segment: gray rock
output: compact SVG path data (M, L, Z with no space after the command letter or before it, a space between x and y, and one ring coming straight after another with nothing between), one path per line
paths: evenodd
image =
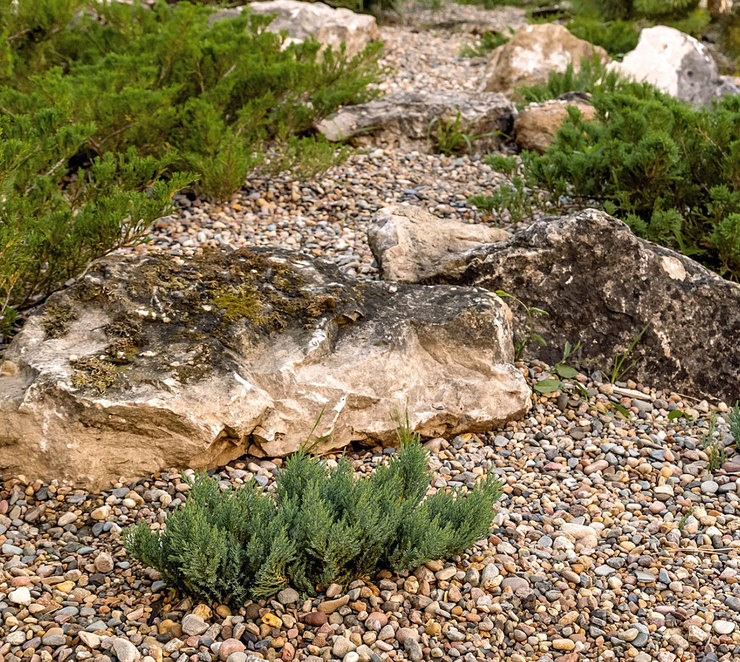
M356 649L356 645L345 637L340 635L334 641L332 647L332 653L335 657L342 658L348 653Z
M423 653L422 649L420 645L417 641L412 638L407 638L404 642L403 646L410 661L413 662L420 662L423 658Z
M494 92L470 94L462 91L412 91L399 91L364 104L345 107L316 124L316 128L330 141L350 140L358 146L389 147L428 152L436 151L440 135L451 128L460 135L464 134L471 138L470 145L460 136L456 146L460 151L471 150L475 153L486 153L500 147L504 141L502 134L510 135L516 111L514 104L502 95Z
M15 556L15 555L19 556L23 555L23 549L17 546L13 545L9 543L4 543L0 549L3 555L10 556Z
M642 30L637 47L625 55L622 62L611 63L610 68L630 78L650 83L668 94L685 101L698 104L707 104L722 94L736 94L740 92L734 84L719 75L714 61L700 41L674 28L665 26L656 26Z
M67 639L62 628L50 628L44 635L41 640L42 644L46 646L55 647L63 646L67 643Z
M649 326L629 357L637 364L630 377L642 383L719 397L732 403L740 397L740 383L737 378L740 353L740 285L727 281L684 255L637 238L625 224L597 210L586 210L569 216L539 221L515 234L505 242L482 246L444 263L444 272L424 282L482 286L494 291L502 289L522 299L527 305L540 307L550 314L536 318L537 329L547 342L546 347L532 342L527 352L551 364L559 362L564 344L577 335L582 344L575 362L584 368L605 366L627 349L643 327ZM527 317L522 309L514 305L515 327L524 330Z
M182 619L181 626L184 633L190 636L198 636L204 633L209 627L201 617L196 614L188 614Z
M281 604L286 605L298 602L300 595L295 589L287 588L280 591L277 595L277 599Z
M431 438L492 429L530 408L529 387L514 365L509 310L494 294L477 288L427 287L351 280L328 263L289 252L254 249L227 254L218 252L182 263L168 256L111 256L94 264L81 281L52 297L31 316L6 350L0 376L0 467L5 475L66 479L99 487L122 475L131 480L168 467L219 466L245 453L260 456L288 455L304 443L322 412L326 412L314 433L327 436L318 450L338 449L355 440L392 444L396 428L388 413L407 407L412 429ZM56 332L46 334L51 318Z

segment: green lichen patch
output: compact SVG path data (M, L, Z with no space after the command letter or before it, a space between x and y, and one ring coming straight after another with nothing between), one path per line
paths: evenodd
M88 356L71 361L71 365L76 370L71 379L72 386L77 389L92 390L102 394L110 388L117 380L119 373L118 368L111 362L105 358L92 356Z
M105 327L104 331L111 342L105 351L105 355L108 360L116 364L123 364L130 363L138 352L143 343L141 323L137 320L133 320L125 317L119 317Z
M60 338L65 335L69 329L70 323L78 318L77 314L70 304L63 302L51 302L45 307L41 324L48 339Z
M119 388L141 379L173 377L183 384L202 380L215 373L232 370L235 357L258 347L271 335L287 331L303 333L329 316L340 324L353 319L364 298L361 284L350 283L328 265L311 262L287 253L246 249L232 253L212 250L183 262L170 257L152 255L100 262L70 293L69 301L100 309L111 321L104 329L108 345L76 366L75 386L101 392L112 387Z
M180 383L185 384L202 380L212 372L213 366L212 350L211 346L204 344L199 344L194 347L188 357L187 362L182 364L175 369L175 375Z

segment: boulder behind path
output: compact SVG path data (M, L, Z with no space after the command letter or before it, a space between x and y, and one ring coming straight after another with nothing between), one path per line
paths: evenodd
M426 266L417 270L427 276L421 282L483 287L492 291L502 289L549 314L535 318L537 330L548 343L544 347L532 342L527 352L552 364L559 362L565 343L581 342L580 354L573 361L589 369L599 369L608 374L614 358L625 351L643 328L648 327L626 362L637 364L628 377L644 383L680 391L719 397L731 403L740 398L740 284L730 282L681 254L636 237L624 223L600 211L590 209L568 216L541 220L499 242L479 246L440 262L433 253L402 257ZM393 252L373 240L369 235L384 278L393 278L398 265ZM524 330L528 321L522 309L514 305L515 330ZM424 244L416 244L417 250L424 251Z

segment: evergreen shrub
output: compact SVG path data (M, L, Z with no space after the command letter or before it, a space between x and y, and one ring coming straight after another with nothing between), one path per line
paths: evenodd
M522 170L517 174L520 194L523 189L536 191L531 199L536 205L542 203L544 191L547 204L559 205L564 200L578 207L597 206L625 221L636 234L694 257L728 278L740 280L740 96L726 96L710 107L697 108L662 93L650 85L628 82L610 77L601 83L591 81L590 91L597 116L594 121L585 121L574 108L561 127L552 146L542 155L526 152L521 154ZM511 162L493 154L487 161L516 180ZM502 199L500 193L491 200L476 200L481 205L491 207ZM564 86L551 79L550 90L559 91ZM539 88L534 96L540 101L544 95L544 88ZM571 70L562 78L574 77ZM517 199L513 193L508 193L508 199Z
M202 474L195 477L185 505L167 517L165 529L154 533L144 521L125 533L126 548L137 560L160 571L169 585L197 598L238 605L248 598L269 598L288 585L310 595L334 582L345 583L357 577L372 575L381 569L408 570L431 560L458 554L489 535L494 505L502 493L499 481L490 475L466 494L437 492L425 498L432 477L427 468L428 455L406 424L399 429L400 451L368 478L355 479L350 462L343 458L333 470L304 449L291 456L276 477L275 490L264 494L253 479L241 488L223 487L217 479Z
M182 2L172 6L161 0L152 8L91 0L0 0L0 333L7 333L17 309L39 300L107 251L142 240L149 223L167 212L173 193L190 184L202 195L222 199L236 191L269 151L277 164L285 165L284 153L297 165L330 164L333 147L312 132L312 123L343 105L368 99L368 84L378 79L378 44L352 59L310 41L286 46L284 37L265 30L271 18L248 16L211 22L212 8Z

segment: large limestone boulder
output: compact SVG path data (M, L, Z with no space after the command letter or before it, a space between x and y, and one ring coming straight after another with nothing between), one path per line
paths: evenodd
M330 141L350 140L360 146L394 147L427 152L436 151L440 138L455 141L455 147L461 151L469 150L478 153L485 153L500 147L511 130L516 111L514 104L502 95L495 93L479 93L472 95L460 91L416 92L400 91L364 104L345 107L316 124L316 128ZM462 136L468 136L470 144Z
M721 397L732 403L740 397L740 285L726 280L683 255L637 238L625 224L597 210L587 210L570 216L542 220L512 235L507 241L482 246L445 261L436 275L425 281L505 290L529 304L546 310L550 315L536 318L537 329L548 343L544 348L533 342L528 351L553 364L560 360L565 342L581 342L580 356L575 361L587 368L609 371L615 357L626 350L641 329L650 324L629 358L637 364L630 376L648 384ZM526 329L526 320L522 310L514 306L515 328Z
M228 255L216 252L186 263L162 256L112 256L96 263L78 283L52 297L30 317L6 351L0 374L0 470L6 475L66 479L78 484L101 488L120 475L129 480L169 467L213 467L245 454L280 456L293 452L308 439L318 418L319 451L342 447L353 441L393 443L395 426L390 416L407 408L412 428L427 437L490 429L525 413L530 404L528 386L512 363L511 315L507 307L492 293L474 288L416 286L348 280L329 264L289 253L245 250Z
M521 149L544 153L553 143L557 133L563 123L569 115L569 108L576 108L585 121L593 121L596 116L596 109L585 99L576 97L568 99L555 99L540 103L533 103L528 105L519 113L514 122L514 135L517 143Z
M417 283L435 275L448 257L457 258L461 253L484 244L505 240L510 236L507 231L482 224L472 224L436 217L420 207L400 204L383 208L376 213L368 232L368 243L386 279L395 281Z
M486 68L485 90L501 92L506 95L511 95L516 87L546 83L551 72L563 73L571 62L575 70L579 70L583 58L591 59L595 57L604 61L608 61L608 55L602 48L591 44L572 35L564 26L550 23L523 26L518 29L509 41L492 52Z
M347 55L354 55L361 52L370 42L379 40L380 36L375 17L369 15L356 13L344 8L333 8L323 3L301 2L297 0L268 0L263 2L253 2L247 5L251 13L263 15L276 15L268 27L271 32L286 31L292 40L302 41L312 37L336 51L345 43Z
M637 81L651 83L664 92L684 101L697 104L707 104L717 97L727 93L737 94L740 90L732 83L720 76L715 63L702 43L677 29L665 26L642 29L637 47L625 55L621 63L615 62L610 64L609 68Z

